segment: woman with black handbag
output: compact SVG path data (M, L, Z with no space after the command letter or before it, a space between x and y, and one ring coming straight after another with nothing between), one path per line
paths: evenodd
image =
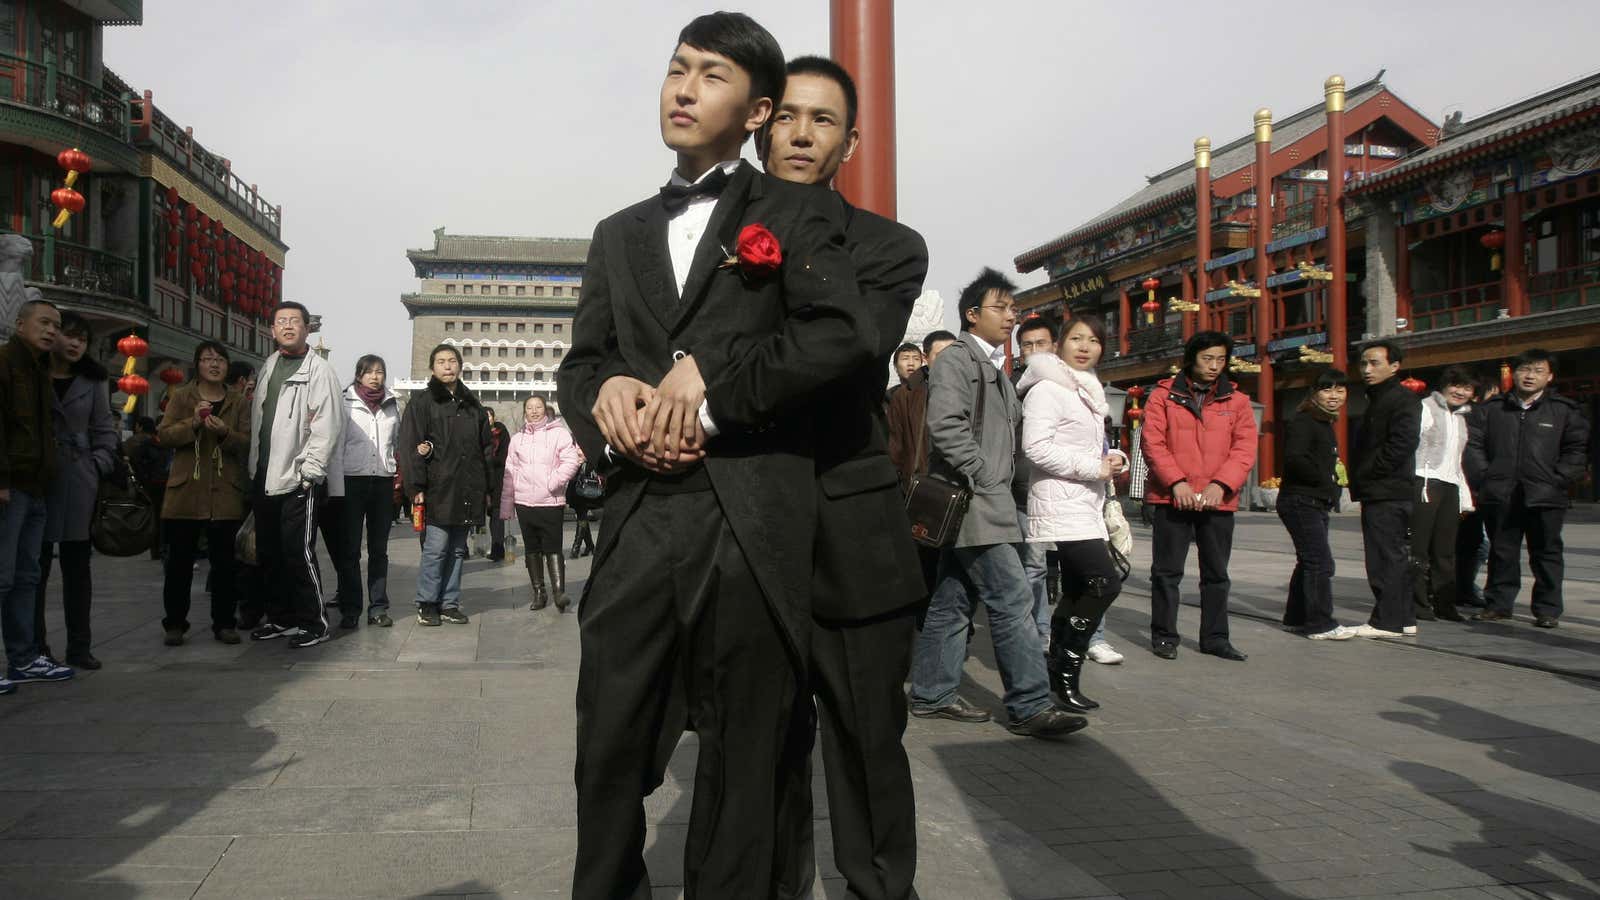
M574 510L575 523L575 536L570 555L574 560L593 553L595 547L591 525L594 510L600 508L604 494L603 478L584 456L579 448L580 468L568 485L566 493L567 504Z
M202 534L206 538L210 567L211 620L215 639L226 644L238 644L235 580L235 537L245 516L248 481L246 474L250 437L250 403L225 381L230 361L228 350L220 342L204 341L195 349L194 379L171 392L157 435L162 446L176 450L162 507L162 524L167 544L164 569L164 643L170 647L183 644L188 630L195 555Z
M1104 509L1109 484L1128 464L1122 451L1108 448L1104 423L1108 408L1104 389L1095 372L1105 344L1105 327L1097 317L1082 315L1069 320L1063 329L1058 356L1044 353L1028 356L1026 372L1018 386L1024 402L1022 449L1034 468L1027 499L1028 533L1030 541L1055 543L1061 559L1062 594L1051 619L1051 640L1046 654L1052 689L1068 711L1083 713L1100 706L1080 692L1081 677L1091 640L1105 612L1120 592L1121 575L1112 557Z
M564 562L562 542L566 487L578 470L581 455L566 426L549 414L544 398L533 396L524 401L524 428L511 438L507 454L501 492L500 517L505 520L515 518L521 528L532 593L530 610L538 610L553 602L559 611L565 612L569 604L564 592Z
M86 320L74 312L62 313L60 332L49 358L51 381L54 391L53 414L57 469L46 496L47 513L34 624L42 655L53 658L45 638L45 596L53 558L59 545L67 636L65 663L76 668L94 670L102 667L91 651L92 579L90 569L91 528L100 478L112 472L117 463L119 443L117 427L111 411L107 369L85 354L94 337Z

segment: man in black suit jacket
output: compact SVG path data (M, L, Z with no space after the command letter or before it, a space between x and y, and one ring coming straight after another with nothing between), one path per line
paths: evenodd
M877 349L876 330L855 294L855 274L831 199L824 193L767 178L737 160L744 138L764 123L783 84L783 56L772 36L743 14L716 13L696 19L681 34L661 92L661 129L679 164L667 189L602 221L595 231L571 348L558 373L562 411L589 460L609 465L600 539L579 612L582 653L578 691L578 838L574 898L648 898L642 797L656 787L685 720L694 724L700 748L683 875L688 896L755 897L767 894L776 846L778 773L807 658L811 624L811 561L816 515L811 399L820 387L869 363Z
M812 591L810 687L817 700L835 860L852 897L891 900L915 896L916 830L913 785L902 740L907 714L903 685L909 669L916 614L926 594L915 544L911 539L896 470L889 456L884 392L888 368L921 290L928 264L925 242L915 230L849 204L833 193L846 213L846 236L862 300L878 329L874 360L830 386L819 400L817 440L818 525ZM827 187L858 146L855 85L847 72L831 59L802 57L788 63L785 90L767 133L764 161L768 173L788 181ZM791 789L779 807L794 837L779 848L789 861L774 874L776 897L809 897L815 868L812 851L812 797L808 761L815 727L809 720L792 749L802 757L784 769Z

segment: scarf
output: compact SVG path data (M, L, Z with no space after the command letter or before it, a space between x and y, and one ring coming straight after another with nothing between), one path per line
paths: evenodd
M358 396L371 412L377 413L386 395L386 389L381 386L375 389L367 387L358 382L353 385Z
M1097 417L1103 418L1109 413L1109 406L1105 394L1104 387L1093 371L1082 371L1067 365L1063 365L1079 391Z

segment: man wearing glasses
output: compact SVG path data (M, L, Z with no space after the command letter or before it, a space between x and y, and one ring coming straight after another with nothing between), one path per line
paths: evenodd
M1589 425L1576 402L1551 390L1557 362L1547 350L1529 349L1514 360L1514 390L1484 403L1470 419L1463 463L1477 505L1483 509L1491 543L1484 611L1473 617L1479 621L1510 620L1522 577L1518 556L1525 537L1535 580L1531 602L1537 628L1557 628L1563 609L1564 550L1561 533L1566 510L1570 505L1569 490L1586 472Z
M927 424L931 440L930 473L968 488L973 496L954 545L942 552L937 583L913 654L911 709L912 715L979 724L990 716L957 694L966 655L967 635L978 601L986 607L996 662L1002 678L1009 731L1021 735L1052 739L1083 728L1087 720L1054 708L1041 645L1032 616L1034 600L1016 546L1022 539L1012 491L1017 431L1023 407L1003 368L1016 317L1012 283L999 272L987 268L961 294L957 307L963 323L961 339L938 357L930 370Z

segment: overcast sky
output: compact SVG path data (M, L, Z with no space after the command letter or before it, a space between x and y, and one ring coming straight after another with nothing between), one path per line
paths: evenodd
M341 372L361 353L378 352L391 360L391 376L405 374L411 329L398 295L417 287L403 250L431 245L433 232L589 237L597 220L657 189L674 160L659 138L656 109L659 86L679 28L711 5L679 2L539 2L535 0L293 0L220 6L213 0L150 0L142 28L106 28L106 63L138 90L153 90L157 106L284 209L284 241L290 245L285 293L324 315L326 339ZM1013 257L1068 230L1142 187L1146 176L1192 158L1191 141L1203 133L1219 144L1248 133L1254 109L1265 104L1281 116L1321 102L1323 79L1338 72L1353 86L1386 67L1389 88L1435 122L1456 109L1471 117L1594 71L1600 24L1592 2L1347 2L1330 7L1234 2L956 2L915 0L897 7L899 218L924 233L932 255L928 286L951 300L984 264L1011 272ZM827 1L738 5L774 32L788 56L828 52Z

